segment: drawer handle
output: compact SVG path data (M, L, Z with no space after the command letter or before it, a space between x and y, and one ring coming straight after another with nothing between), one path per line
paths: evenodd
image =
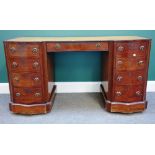
M39 49L37 48L33 48L32 51L34 54L38 53Z
M142 95L141 91L136 91L136 95L138 96L142 96Z
M99 44L98 42L96 45L97 48L100 48L101 46L100 42Z
M56 49L60 49L61 47L62 46L58 43L56 43L55 46Z
M117 81L120 81L124 78L122 76L118 76L117 79Z
M118 65L122 65L123 63L124 62L120 60L118 61L117 62Z
M17 82L19 82L19 78L17 77L18 76L14 77L14 80Z
M35 97L37 97L41 96L41 93L35 93Z
M39 77L35 77L34 80L35 81L37 81L35 82L39 81Z
M39 63L38 62L34 62L33 65L34 69L35 68L39 66Z
M16 93L17 98L18 97L22 95L20 93Z
M11 53L13 53L17 50L16 49L15 47L11 47L10 49Z
M123 94L119 91L117 91L116 94L117 96L121 96Z
M124 47L123 46L119 46L118 49L118 51L122 52L124 49Z
M18 66L17 62L13 62L12 64L13 68L16 68Z
M136 57L137 56L135 52L133 55L133 57Z
M144 61L138 61L139 66L140 65L144 64Z
M143 51L144 51L145 47L146 46L141 45L143 46L140 46L140 50Z
M140 82L141 80L142 82L143 78L142 76L138 76L137 78Z

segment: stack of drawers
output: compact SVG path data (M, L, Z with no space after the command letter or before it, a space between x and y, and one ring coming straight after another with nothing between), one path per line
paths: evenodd
M114 45L114 57L115 55L114 64L114 70L113 83L114 87L113 92L113 100L116 102L137 102L144 101L145 99L145 93L147 78L147 58L148 42L146 41L126 41L122 42L115 42Z
M41 44L39 43L17 43L11 42L7 44L6 51L7 60L9 75L9 80L11 84L10 89L13 95L12 100L15 103L31 104L34 103L41 103L43 100L43 92L42 85L43 81L42 77L43 71L42 67Z

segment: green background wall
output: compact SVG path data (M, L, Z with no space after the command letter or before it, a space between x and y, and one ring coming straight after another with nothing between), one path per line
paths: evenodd
M118 35L116 36L129 35L136 35L151 38L152 40L152 46L150 59L149 76L149 80L155 80L155 65L154 61L155 55L154 48L155 50L155 31L151 30L148 31L144 30L140 31L136 30L87 30L56 30L58 31L50 30L36 30L38 31L30 30L0 30L0 83L4 83L7 82L7 77L5 59L3 45L3 41L11 38L27 36L113 36ZM56 81L100 81L101 54L100 52L87 52L89 53L81 52L73 52L69 53L57 53L53 56L55 56L55 77Z

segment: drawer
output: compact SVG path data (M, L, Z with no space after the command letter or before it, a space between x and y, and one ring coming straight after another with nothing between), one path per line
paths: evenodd
M143 70L145 68L146 64L146 58L136 58L132 59L122 58L116 58L115 66L117 71L130 71L139 70Z
M42 82L40 74L36 73L12 73L11 76L13 86L18 87L40 87L41 85L41 80Z
M147 41L131 41L127 42L127 41L125 42L116 42L115 45L115 49L116 57L128 58L139 57L145 57L146 55L147 45Z
M24 72L25 71L32 71L36 72L40 71L42 66L41 65L40 59L34 58L35 59L31 58L11 58L9 62L9 68L13 71L15 72L20 71Z
M42 98L42 93L41 88L14 88L13 91L13 102L18 103L30 104L33 103L41 103L43 101Z
M142 71L134 71L132 72L116 72L115 75L114 83L117 85L129 85L136 84L134 85L140 84L144 84L145 80L146 80L145 77L145 73Z
M73 43L69 42L69 43L67 42L65 43L47 43L47 50L48 52L53 51L108 51L108 43L106 42L94 42L90 43L89 41L89 43L83 42L85 43L79 42L71 42Z
M8 48L7 52L9 57L39 57L41 53L41 47L39 43L8 43Z
M129 86L115 86L114 97L114 101L117 102L130 102L143 101L143 86L141 85L129 85L131 86L127 85Z

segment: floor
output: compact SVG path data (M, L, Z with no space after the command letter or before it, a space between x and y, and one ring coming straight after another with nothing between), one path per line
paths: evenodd
M35 115L31 116L19 115L11 113L8 108L8 103L10 99L10 95L0 95L0 123L3 124L56 124L109 124L154 124L155 122L155 93L148 93L147 95L147 99L149 103L148 106L147 110L141 113L128 114L110 113L105 111L102 106L102 99L99 93L85 93L83 94L57 94L55 100L53 107L53 109L50 113L43 115Z

